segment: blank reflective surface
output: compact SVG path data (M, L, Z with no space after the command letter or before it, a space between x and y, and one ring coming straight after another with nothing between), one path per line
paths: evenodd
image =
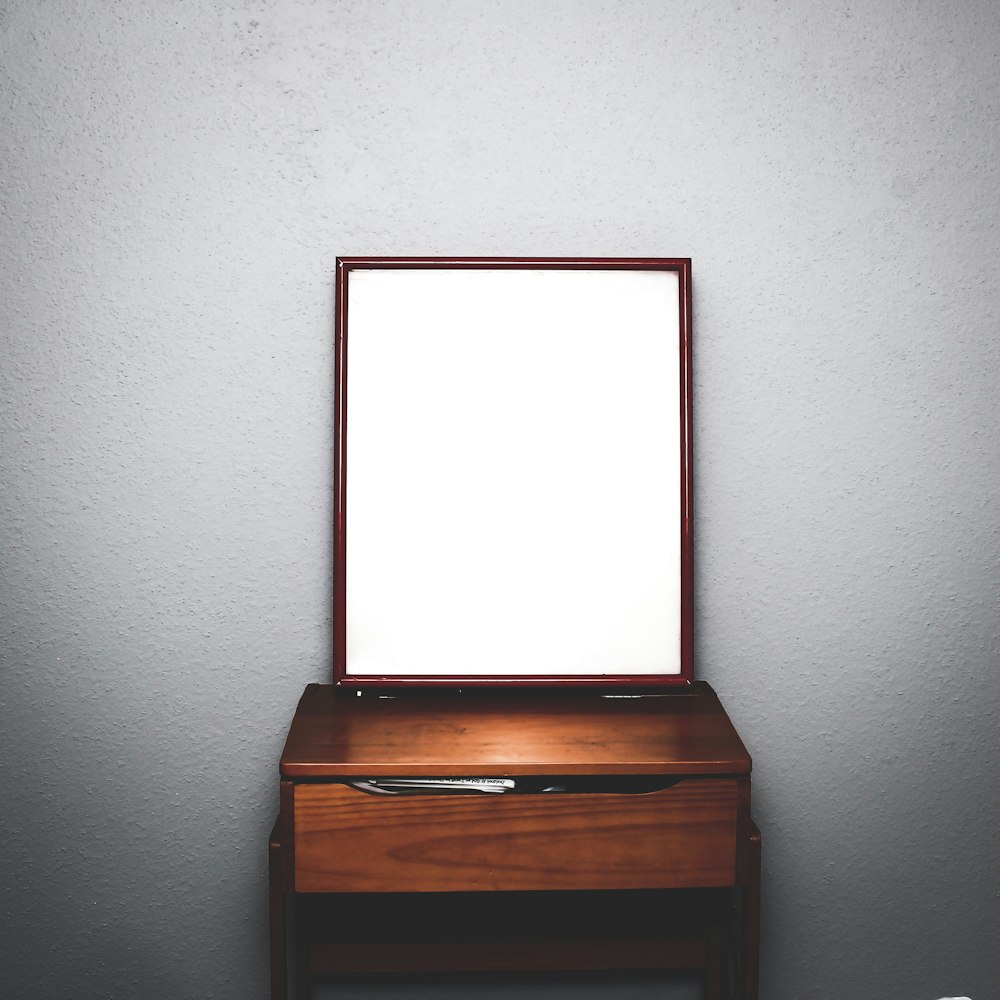
M577 270L373 269L348 273L346 501L346 623L348 676L644 675L680 673L680 522L679 277L675 271Z

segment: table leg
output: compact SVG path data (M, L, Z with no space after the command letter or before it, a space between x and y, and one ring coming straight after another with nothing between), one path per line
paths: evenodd
M311 969L309 960L310 956L310 944L313 932L312 921L304 919L304 901L300 897L295 897L295 906L292 920L294 945L294 967L295 1000L312 1000L313 994Z
M287 1000L287 931L286 926L287 900L281 882L281 845L276 821L269 840L268 860L269 892L268 896L269 914L271 1000Z
M748 878L743 891L742 916L742 945L743 951L742 1000L758 1000L759 992L759 959L760 929L761 835L759 830L751 820Z
M724 953L722 928L717 917L713 916L708 934L707 948L706 989L706 1000L722 1000L722 974L724 959Z

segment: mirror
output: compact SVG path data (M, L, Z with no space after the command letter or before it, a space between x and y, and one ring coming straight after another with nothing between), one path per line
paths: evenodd
M690 261L666 260L344 258L337 261L337 295L335 680L340 684L578 684L658 686L691 682L690 393Z

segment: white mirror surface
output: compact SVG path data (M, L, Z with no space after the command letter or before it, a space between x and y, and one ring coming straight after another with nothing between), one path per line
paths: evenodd
M679 276L676 270L477 269L461 268L373 269L348 272L346 492L346 676L356 678L668 675L681 672L681 616Z

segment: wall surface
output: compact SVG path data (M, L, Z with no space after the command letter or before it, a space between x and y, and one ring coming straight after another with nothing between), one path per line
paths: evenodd
M765 840L763 999L995 997L1000 976L996 838L1000 809L996 716L1000 707L1000 355L998 349L1000 7L990 0L663 2L640 0L275 0L271 2L6 0L0 4L0 573L3 943L0 994L12 998L265 998L265 839L276 809L276 759L302 685L328 677L331 639L332 271L336 254L691 255L695 274L697 670L719 690L755 760L755 813ZM392 990L391 996L657 996L656 983L521 983Z

